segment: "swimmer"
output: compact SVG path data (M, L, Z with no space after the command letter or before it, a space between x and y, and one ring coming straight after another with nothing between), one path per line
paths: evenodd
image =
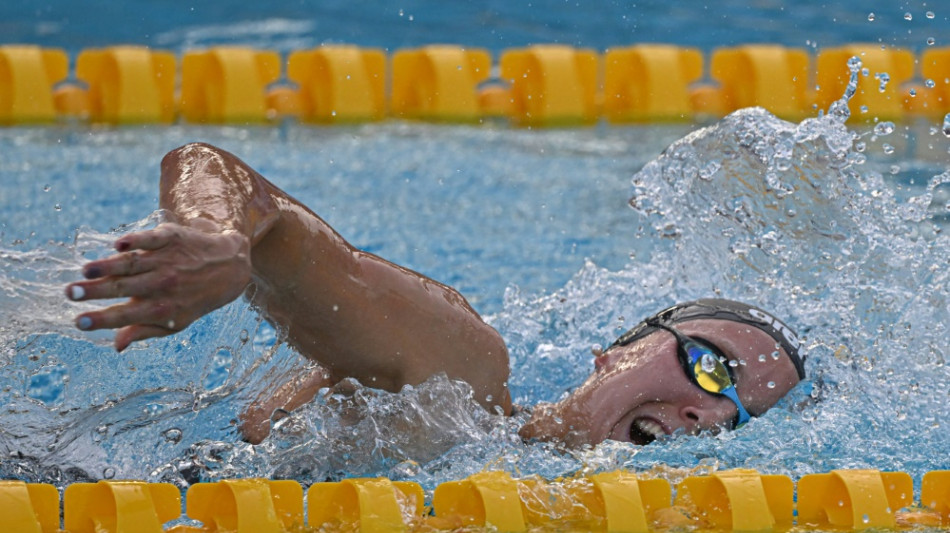
M180 332L200 317L244 295L296 351L316 363L318 369L265 393L241 416L241 433L248 442L259 443L268 435L272 413L305 405L324 387L333 387L349 377L371 387L397 392L405 385L416 385L439 373L469 383L479 404L491 412L513 413L508 387L509 365L507 349L499 333L489 326L456 290L372 254L354 248L317 215L231 154L208 144L193 143L169 152L161 163L160 206L169 216L156 228L124 235L115 242L116 254L83 265L84 280L67 285L66 296L75 301L123 298L122 302L76 316L76 326L82 330L115 329L114 347L120 352L134 342ZM569 446L592 445L610 439L645 444L665 435L737 428L768 409L805 376L795 334L771 314L751 306L726 300L702 300L672 307L640 323L604 350L595 350L595 372L563 401L536 406L520 434L526 439L553 440Z

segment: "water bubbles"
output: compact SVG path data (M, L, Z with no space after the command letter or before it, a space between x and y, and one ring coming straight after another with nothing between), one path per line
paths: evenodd
M930 11L927 11L925 15L927 19L934 19L935 17L935 16L934 12Z
M755 140L755 136L754 132L748 131L740 135L739 141L739 145L745 147L750 147L754 144Z
M906 12L904 15L904 20L911 21L913 18L912 14L910 12Z
M887 143L882 144L882 149L885 154L890 155L894 153L895 149L893 146Z
M162 435L168 443L169 442L175 444L179 443L182 439L183 433L181 429L177 428L170 428L162 433Z
M935 43L935 38L933 37L928 37L926 40L926 44L929 46L933 46Z
M707 181L712 180L715 175L719 170L721 168L721 164L717 161L711 161L706 165L700 169L698 174L701 179Z
M103 479L112 479L114 478L116 473L115 469L111 467L106 467L103 471L102 475Z
M889 121L884 121L879 123L874 127L873 131L875 135L881 136L885 136L889 135L894 132L895 127L894 123Z
M768 357L764 354L760 354L758 357L758 361L763 363L766 362L767 358Z
M776 387L776 383L773 381L769 381L767 384L767 388L772 389L773 389Z
M55 204L54 205L54 210L57 211L57 212L62 210L62 208L61 204L57 203Z
M949 113L944 117L942 129L943 133L946 137L950 138L950 113Z
M935 83L934 80L927 78L924 82L924 84L926 87L931 89L935 87Z
M51 190L51 186L49 184L45 184L47 185L44 185L43 190L44 192L48 192Z
M869 13L867 18L869 22L871 22L875 21L876 17L875 13L871 12L872 13Z
M780 357L780 353L776 350L777 351L773 351L771 354L772 359L777 361Z
M716 357L709 353L705 353L702 357L701 361L701 365L704 371L711 373L715 371L717 364Z

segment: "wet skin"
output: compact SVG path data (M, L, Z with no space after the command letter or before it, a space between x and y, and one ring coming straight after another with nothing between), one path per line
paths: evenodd
M471 384L477 402L492 412L511 413L508 353L500 335L452 288L351 246L322 219L230 153L199 142L171 151L162 161L160 206L168 212L170 220L154 229L124 235L116 241L116 254L87 264L82 271L86 279L67 285L66 296L75 301L127 298L124 302L81 314L75 322L83 330L116 329L115 346L120 352L136 341L177 333L200 317L244 295L314 367L285 384L261 392L258 400L242 414L240 431L247 441L258 443L268 435L271 415L276 409L292 410L310 401L319 390L351 377L368 386L394 391L441 373ZM735 416L735 407L729 400L706 395L688 380L677 362L673 335L659 331L629 346L613 349L598 358L596 372L566 400L554 406L540 406L521 433L528 438L559 439L568 444L593 444L608 438L646 442L643 432L714 429ZM787 356L760 366L756 356L775 352L773 339L757 329L727 321L699 320L681 324L683 333L702 335L727 353L748 363L737 368L739 396L753 415L764 412L798 380Z
M595 353L595 372L565 399L555 404L543 404L536 407L529 422L521 429L521 435L527 439L556 440L572 446L598 443L606 439L647 444L659 436L682 432L693 434L706 430L714 432L730 427L737 413L736 405L726 397L708 394L687 378L677 356L677 342L670 332L659 330L631 344ZM754 327L726 320L699 319L677 324L676 329L685 334L708 340L722 350L729 360L737 363L733 368L739 398L753 417L763 413L799 382L795 368L785 353L768 334Z

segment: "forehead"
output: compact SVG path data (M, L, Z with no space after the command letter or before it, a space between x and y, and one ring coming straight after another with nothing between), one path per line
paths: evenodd
M763 412L773 405L799 381L794 365L786 353L771 336L760 329L750 325L727 320L713 319L696 319L675 324L675 328L685 334L704 338L717 346L729 358L736 377L736 387L742 401L753 414Z

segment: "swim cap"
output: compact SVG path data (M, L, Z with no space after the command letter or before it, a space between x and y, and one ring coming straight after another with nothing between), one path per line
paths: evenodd
M724 299L701 299L672 306L641 322L619 337L610 347L625 345L640 339L660 328L647 323L656 322L671 325L697 319L715 319L728 320L753 326L770 335L786 352L794 365L800 380L805 378L804 362L805 358L799 351L800 341L794 331L771 314L758 308L741 302Z

